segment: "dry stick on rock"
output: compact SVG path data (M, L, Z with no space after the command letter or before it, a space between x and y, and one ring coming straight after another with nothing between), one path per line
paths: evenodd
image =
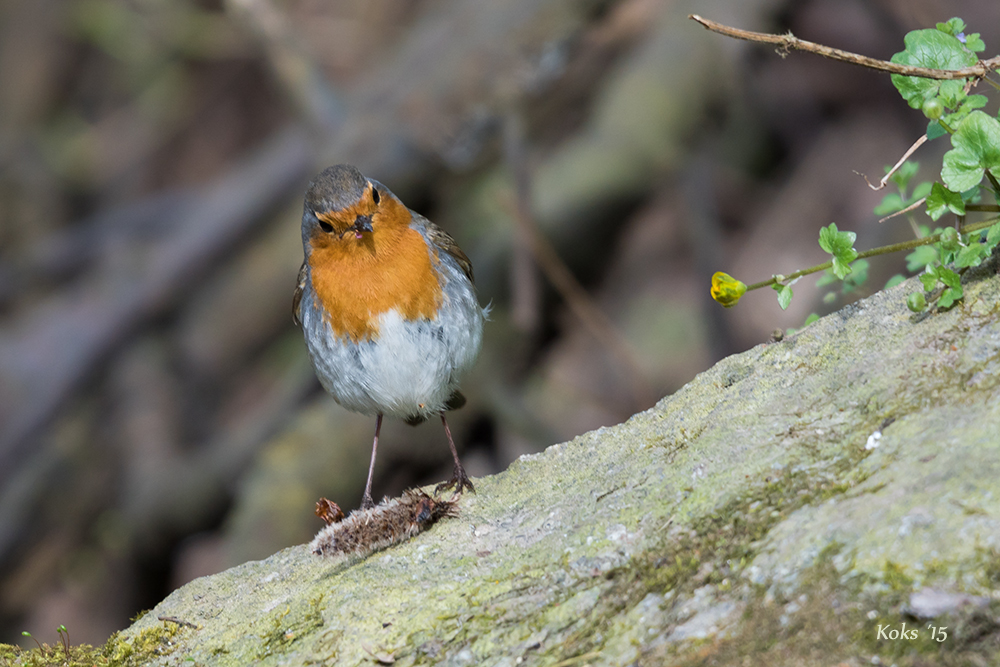
M973 77L982 78L1000 67L1000 55L968 67L955 70L945 70L904 65L868 57L800 39L791 34L779 35L749 31L730 27L693 14L688 17L712 31L741 40L773 44L782 48L778 53L784 57L789 50L797 50L813 53L828 58L894 74L942 80L953 80Z
M541 233L526 206L518 206L515 201L513 216L519 231L529 242L532 254L544 274L582 324L621 364L621 369L628 379L633 398L638 408L643 409L652 405L656 397L644 376L642 367L633 351L617 330L615 326L593 301L560 257L554 247ZM526 187L530 182L523 144L523 136L518 131L506 131L505 135L508 144L506 156L514 176L515 187ZM527 202L528 198L525 193L516 193L517 200ZM508 113L505 123L519 122L510 118L514 111Z

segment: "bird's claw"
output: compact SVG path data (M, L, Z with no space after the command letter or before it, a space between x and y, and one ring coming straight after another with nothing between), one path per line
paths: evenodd
M372 499L371 496L366 494L363 498L360 507L360 511L364 511L374 508L375 504Z
M442 490L453 489L456 495L460 495L466 489L475 494L475 487L463 468L456 468L452 477L449 481L443 482L435 487L435 494L439 494Z

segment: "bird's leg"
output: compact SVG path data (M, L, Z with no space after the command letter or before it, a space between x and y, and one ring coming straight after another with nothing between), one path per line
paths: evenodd
M371 492L373 474L376 458L377 448L380 430L384 414L380 413L377 416L376 427L372 449L370 466L366 485L360 509L365 510L372 508L375 504L372 499Z
M455 446L450 429L447 423L444 412L442 412L441 417L455 466L453 476L449 481L438 485L435 490L435 494L447 488L454 488L456 493L460 493L465 489L475 492L473 484L469 478L462 465Z

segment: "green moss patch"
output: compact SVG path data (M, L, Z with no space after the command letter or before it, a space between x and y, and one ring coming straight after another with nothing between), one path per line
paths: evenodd
M148 664L152 659L172 653L176 647L174 639L186 626L173 622L165 622L137 633L127 641L117 633L111 636L104 646L96 647L86 644L73 645L68 642L51 646L44 643L35 648L25 649L15 646L0 644L0 662L6 667L41 667L58 665L66 667L138 667Z

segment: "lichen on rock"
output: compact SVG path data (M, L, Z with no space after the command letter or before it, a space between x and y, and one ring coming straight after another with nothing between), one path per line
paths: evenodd
M933 652L943 664L992 654L1000 637L1000 435L1000 286L995 261L965 275L965 301L951 310L918 320L906 309L901 285L827 316L780 342L762 345L721 361L673 395L617 427L600 429L517 461L505 473L476 481L478 493L461 498L458 517L444 519L411 540L347 565L313 557L303 544L179 588L122 636L132 636L158 623L157 616L178 616L199 626L178 636L176 651L152 664L370 664L374 661L414 664L543 665L572 659L574 664L703 664L707 655L717 664L832 664L876 658L913 666ZM912 597L927 589L981 602L945 608L938 618L914 620ZM878 630L901 628L922 633L912 639L883 640ZM931 637L928 622L950 627L947 641Z

